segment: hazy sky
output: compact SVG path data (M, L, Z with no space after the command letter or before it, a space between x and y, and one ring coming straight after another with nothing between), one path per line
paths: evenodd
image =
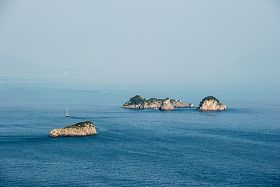
M19 76L27 75L57 77L97 77L94 81L123 81L132 82L138 79L145 81L153 79L156 83L167 80L182 81L195 79L202 81L215 79L244 81L245 80L279 80L280 62L280 2L276 0L188 0L143 0L139 1L125 0L104 0L100 1L82 0L77 1L63 0L24 0L0 0L0 73L2 78L15 74Z

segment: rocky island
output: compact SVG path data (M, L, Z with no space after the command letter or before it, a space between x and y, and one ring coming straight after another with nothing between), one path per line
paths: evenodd
M139 95L137 95L129 99L130 100L123 105L123 108L128 109L147 109L162 110L166 111L173 110L177 108L189 108L193 107L193 104L189 103L185 103L179 100L176 100L168 98L164 99L152 98L148 99L148 100L143 97Z
M226 110L226 105L221 103L220 102L218 99L213 96L208 96L204 98L200 103L199 107L197 109L200 111L222 111Z
M59 128L51 130L49 134L50 137L54 137L71 136L87 136L96 135L97 133L94 123L90 121L86 121L84 122L76 123L76 124L64 127L65 128Z

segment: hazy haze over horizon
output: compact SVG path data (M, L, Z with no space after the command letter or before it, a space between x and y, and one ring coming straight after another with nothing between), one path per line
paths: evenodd
M39 82L59 80L65 81L88 82L92 84L123 85L129 85L170 84L181 85L185 86L191 84L199 85L215 81L219 84L255 83L254 87L259 87L258 83L264 84L270 84L274 87L279 85L280 53L280 3L274 0L222 1L127 1L68 1L64 0L58 1L10 1L0 0L0 76L1 83L12 81L35 80Z

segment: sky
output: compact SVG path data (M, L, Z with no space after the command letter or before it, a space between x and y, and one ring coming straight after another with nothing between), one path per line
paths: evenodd
M0 84L6 82L27 80L40 82L55 81L83 83L87 82L98 85L142 85L149 84L158 85L173 84L179 86L210 84L212 82L233 85L250 84L256 86L270 84L274 87L279 86L280 78L279 74L280 66L280 2L276 0L211 0L143 0L139 1L123 0L105 0L101 1L83 0L78 1L66 0L28 0L24 1L16 0L0 0Z

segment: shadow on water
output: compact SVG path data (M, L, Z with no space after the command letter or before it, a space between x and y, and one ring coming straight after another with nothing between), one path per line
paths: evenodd
M86 120L90 117L80 117L74 116L70 116L66 118L73 119L77 119Z
M73 119L83 120L98 119L115 119L120 117L116 117L102 116L86 116L88 117L79 116L81 117L77 116L70 116L72 117L68 117L66 118Z

